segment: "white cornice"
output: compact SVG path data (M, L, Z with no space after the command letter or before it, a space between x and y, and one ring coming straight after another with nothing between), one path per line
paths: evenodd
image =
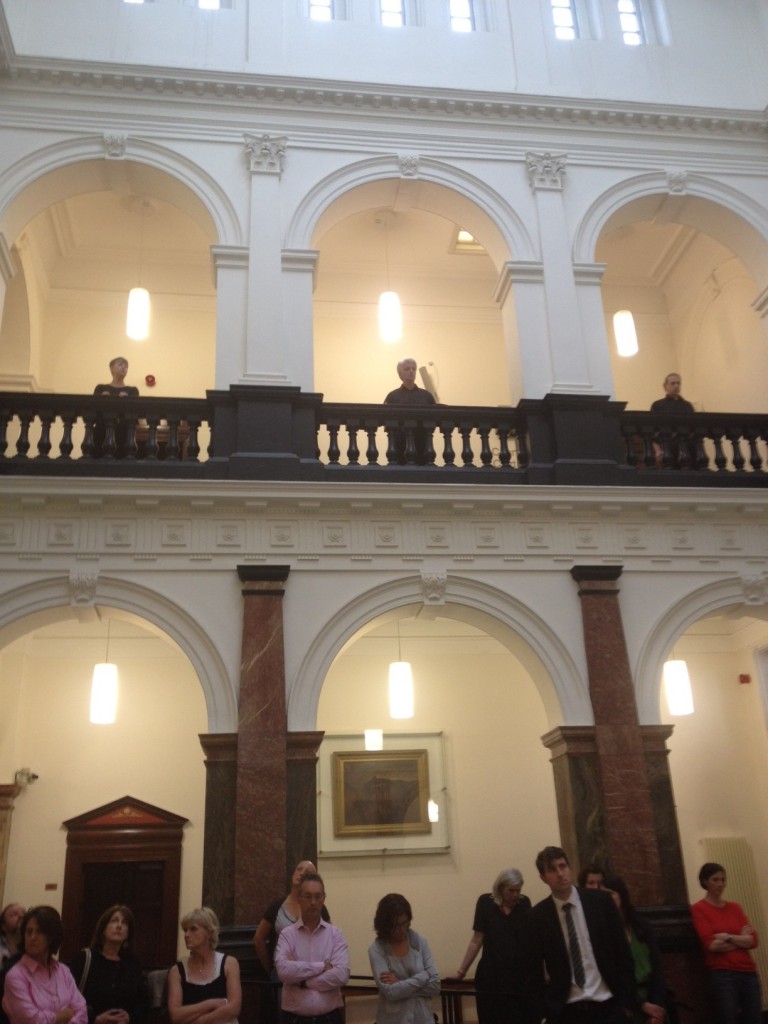
M347 117L411 120L436 124L464 122L493 127L553 126L560 130L585 129L594 132L760 138L768 134L768 117L765 110L743 110L602 100L581 101L571 98L416 87L402 88L387 85L134 65L67 61L16 56L0 12L0 76L15 87L45 94L132 98L163 98L179 107L209 104L215 109L247 110L256 106L261 116L271 112L309 113L339 111Z

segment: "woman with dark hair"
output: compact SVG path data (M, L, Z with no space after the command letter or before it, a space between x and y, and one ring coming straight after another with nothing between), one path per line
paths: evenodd
M660 1022L665 1018L665 1006L666 986L662 970L661 954L651 927L640 917L633 905L626 883L618 876L607 876L599 887L611 894L621 915L633 958L637 988L638 1007L633 1018L636 1024L643 1024L647 1021Z
M285 928L296 923L300 919L301 913L298 895L301 882L305 874L316 873L316 868L312 861L303 860L296 865L291 880L291 888L287 895L279 897L271 902L265 910L253 938L254 947L259 961L268 977L277 982L277 977L273 965L274 953L280 933ZM330 923L330 917L327 908L323 904L322 919Z
M391 893L379 900L374 919L374 928L377 938L368 951L372 973L379 992L377 1024L435 1024L431 998L440 993L440 977L425 939L410 928L412 913L408 900L400 894Z
M63 929L61 919L55 908L45 905L28 909L21 923L21 958L6 974L4 987L3 1008L12 1024L88 1024L85 1000L78 990L70 970L55 959L63 939Z
M148 995L141 966L132 949L135 926L133 914L127 906L114 904L101 915L95 927L90 947L82 950L76 955L71 965L72 972L86 1000L89 1024L144 1024L148 1015Z
M524 931L531 904L529 899L520 893L525 879L517 868L508 868L501 871L493 883L492 892L481 895L477 901L473 925L473 933L455 978L463 979L480 950L482 954L475 977L477 1011L480 1024L528 1024L535 1019L530 998L535 971L541 968L530 962Z
M758 937L740 905L723 899L726 882L726 870L720 863L708 862L699 871L699 882L706 893L704 899L693 904L691 910L693 923L704 950L706 966L709 972L711 991L718 1024L759 1024L762 1018L760 984L755 965L749 951L758 945Z
M234 956L216 952L219 930L218 918L211 908L203 907L187 913L180 922L189 956L171 967L168 977L168 1007L171 1024L227 1024L236 1020L241 1008L242 999L239 964Z

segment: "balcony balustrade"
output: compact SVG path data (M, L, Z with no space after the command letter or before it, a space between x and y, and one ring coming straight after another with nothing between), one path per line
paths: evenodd
M322 396L292 388L234 386L227 391L208 391L206 398L111 398L76 395L0 393L0 473L8 475L214 479L391 481L420 483L478 483L652 486L762 487L768 485L768 414L697 413L674 416L624 410L624 404L599 396L548 395L539 400L524 399L515 407L440 406L417 408L324 402Z

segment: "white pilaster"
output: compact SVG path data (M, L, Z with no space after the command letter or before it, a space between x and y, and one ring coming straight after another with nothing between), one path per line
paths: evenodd
M304 391L314 391L313 338L313 296L316 280L316 272L319 254L318 250L303 250L294 249L282 251L282 301L285 356L288 375L292 384L297 385Z
M246 247L212 246L211 252L217 296L216 318L217 322L216 343L215 388L225 390L232 384L242 380L246 364L246 333L248 294L248 277L249 255Z

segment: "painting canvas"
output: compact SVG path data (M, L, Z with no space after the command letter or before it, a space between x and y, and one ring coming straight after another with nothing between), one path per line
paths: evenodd
M346 837L430 834L431 826L428 815L429 781L428 750L353 751L336 751L332 755L334 833L336 837Z

